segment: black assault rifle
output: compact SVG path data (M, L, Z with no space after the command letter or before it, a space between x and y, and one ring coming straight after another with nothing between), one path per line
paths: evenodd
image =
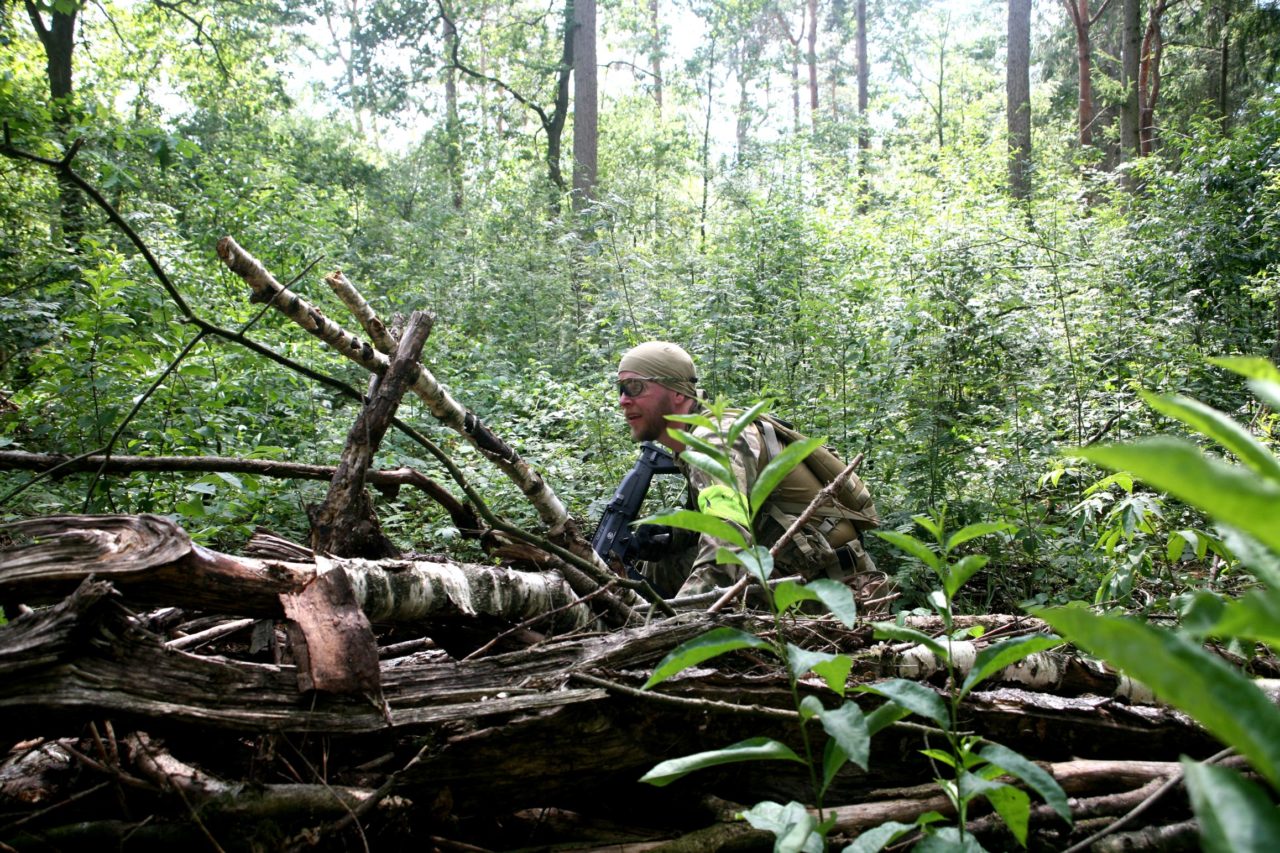
M653 443L646 442L641 445L640 456L633 467L624 477L615 494L604 511L592 541L593 550L607 563L616 568L621 565L628 574L633 574L632 565L647 547L659 543L658 537L670 530L657 525L633 526L649 488L652 477L656 474L672 474L681 472L671 455Z

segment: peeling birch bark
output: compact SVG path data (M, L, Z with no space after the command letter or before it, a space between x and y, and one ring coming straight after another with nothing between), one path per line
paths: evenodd
M0 552L0 598L37 604L63 598L90 575L109 580L134 603L146 606L174 605L217 612L278 618L282 614L278 595L300 591L317 576L317 564L230 556L195 545L179 526L160 516L66 516L32 520L3 526L22 541ZM329 561L348 575L362 610L375 622L412 622L439 616L492 616L516 622L559 609L547 627L559 631L577 630L593 625L596 617L555 572L522 572L462 563L397 560L333 559Z
M325 281L357 320L379 352L390 356L397 348L398 342L388 331L385 325L365 299L340 270L336 270L325 277Z

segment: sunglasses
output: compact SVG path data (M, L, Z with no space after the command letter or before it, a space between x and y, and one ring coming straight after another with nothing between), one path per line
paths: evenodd
M618 379L618 394L623 397L630 397L632 401L648 390L650 382L677 382L676 377L643 377L637 378L633 377L629 379Z

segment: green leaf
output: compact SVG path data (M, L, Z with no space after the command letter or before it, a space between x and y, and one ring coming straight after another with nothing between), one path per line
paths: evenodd
M730 448L736 443L740 435L753 423L771 408L773 400L763 400L756 403L738 415L731 424L725 438L726 443Z
M741 548L745 548L747 543L739 529L715 516L686 509L666 510L640 520L635 524L659 524L684 529L711 536Z
M808 672L812 671L822 678L829 688L840 696L844 696L847 679L852 667L852 660L848 655L811 651L787 643L788 666L793 678L798 679Z
M854 688L860 692L867 692L882 696L913 713L920 715L937 723L944 728L948 728L950 716L947 707L939 695L924 685L904 679L892 679L870 685L861 686Z
M896 531L877 531L871 531L877 536L922 561L937 573L939 572L942 564L941 559L929 546L912 536Z
M724 764L748 761L781 760L805 763L796 753L784 744L768 738L758 737L736 743L723 749L708 751L661 762L639 779L660 788L694 771Z
M870 736L867 726L866 719L861 710L855 703L849 701L836 708L824 710L818 716L825 731L839 746L848 759L864 770L868 769Z
M1260 357L1238 356L1236 357L1217 357L1209 358L1208 362L1232 371L1249 379L1257 379L1280 383L1280 370L1267 359Z
M774 559L768 548L760 545L742 550L739 554L740 561L748 570L762 585L767 583L774 569Z
M918 630L904 626L899 626L893 623L879 622L873 624L875 639L889 639L904 642L911 642L923 645L944 662L949 658L948 650L936 639Z
M785 612L791 607L805 601L820 601L817 593L794 581L787 580L777 585L774 589L774 601L778 612Z
M857 620L857 607L853 592L847 585L835 580L827 578L820 578L807 582L806 589L814 594L839 621L847 628L852 628Z
M1280 411L1280 380L1274 381L1268 381L1256 379L1247 383L1257 398L1268 406L1274 411Z
M888 821L878 826L860 833L852 843L844 848L843 853L878 853L888 845L916 829L916 825L892 821Z
M947 826L928 833L921 841L912 848L912 853L986 853L984 849L971 832L961 835L957 827Z
M1059 638L1037 635L1008 639L987 647L976 655L973 666L961 686L960 697L962 698L985 679L1013 664L1041 651L1061 645L1063 641Z
M944 587L948 599L953 599L961 587L977 572L987 565L989 558L984 555L967 555L951 566L944 579Z
M1151 408L1180 421L1217 442L1236 456L1246 465L1274 482L1280 483L1280 461L1260 442L1243 427L1228 416L1194 399L1178 395L1161 396L1142 391L1142 396Z
M1065 793L1055 778L1042 768L1019 753L999 744L989 743L978 752L981 758L1022 781L1038 794L1042 800L1069 824L1072 823L1071 809Z
M775 836L774 853L822 853L824 846L823 837L818 831L818 819L809 813L802 804L792 801L785 806L769 801L761 801L748 810L741 813L741 817L756 829L772 832Z
M1265 591L1253 591L1240 599L1226 603L1217 623L1210 628L1208 634L1226 638L1247 639L1280 648L1280 590L1272 589Z
M1268 795L1230 769L1198 763L1184 757L1182 763L1185 780L1200 830L1201 849L1210 853L1269 853L1280 849L1280 814Z
M642 688L646 690L690 667L723 654L743 648L772 648L768 642L752 634L731 627L719 627L682 644L664 657Z
M1021 846L1026 848L1030 813L1030 798L1024 791L1009 785L1001 785L996 788L986 791L985 796L995 809Z
M734 475L727 463L728 458L718 459L706 453L687 449L680 453L680 460L690 466L704 473L716 483L733 488L737 488L738 484Z
M1222 742L1237 749L1271 783L1280 788L1280 711L1254 683L1216 656L1180 636L1128 619L1095 615L1080 608L1046 608L1036 613L1064 637L1095 655L1100 656L1151 688L1165 701L1191 715Z
M1280 484L1261 479L1243 469L1204 457L1193 445L1179 440L1158 438L1131 445L1096 446L1077 450L1072 453L1108 467L1130 470L1151 485L1203 510L1217 520L1248 533L1273 550L1280 552Z
M738 490L722 484L714 484L700 490L697 497L698 509L702 512L747 527L751 526L744 497Z
M978 537L997 532L1016 532L1017 527L1009 522L999 521L1001 522L989 522L970 524L950 536L947 541L945 548L946 552L950 552L961 545Z
M753 518L758 514L771 494L792 470L802 463L807 456L824 443L825 438L817 437L794 442L788 445L759 472L751 488L750 503Z
M848 756L834 739L828 738L824 747L822 784L821 791L825 795L827 789L838 773L848 761Z
M891 702L887 702L865 715L868 731L871 736L900 721L910 715L910 710Z

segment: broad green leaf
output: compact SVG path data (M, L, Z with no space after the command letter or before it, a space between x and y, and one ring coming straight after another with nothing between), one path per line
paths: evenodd
M984 849L972 833L960 834L958 828L951 826L946 826L930 832L917 844L912 849L912 853L986 853Z
M858 705L852 702L844 702L841 706L823 711L818 716L825 731L839 746L848 759L864 770L868 768L870 736L865 717Z
M1267 381L1256 379L1247 383L1250 388L1258 399L1275 411L1280 411L1280 380Z
M717 434L714 438L706 437L695 432L684 434L682 441L686 446L713 459L723 465L726 469L730 467L731 457Z
M1030 798L1024 791L1009 785L1001 785L985 792L985 796L995 809L1021 846L1026 848L1030 813Z
M769 550L763 546L757 546L745 549L739 552L740 561L755 578L762 584L766 584L774 569L774 559Z
M973 666L961 686L960 697L967 695L973 688L992 675L1038 652L1061 645L1063 641L1059 638L1036 635L1005 640L985 648L976 655Z
M820 601L816 592L794 581L787 580L777 585L774 589L774 603L779 612L784 612L791 607L804 601Z
M686 424L691 426L704 428L710 430L716 430L716 424L710 418L703 414L697 413L690 414L670 414L665 416L665 419L670 422Z
M817 437L794 442L788 445L759 472L751 488L750 501L753 517L758 513L774 490L792 470L802 463L806 457L825 442L825 438Z
M1217 442L1236 456L1246 465L1274 482L1280 483L1280 461L1260 442L1243 427L1228 416L1194 399L1178 395L1163 396L1142 392L1143 399L1154 409L1186 424L1207 437Z
M753 423L772 407L773 400L763 400L756 403L738 415L731 424L726 434L726 444L731 447L735 444L741 434Z
M1019 753L999 744L989 743L979 751L980 757L1008 774L1021 780L1039 795L1041 799L1069 824L1073 821L1067 797L1057 780L1045 770Z
M747 527L751 525L743 495L735 489L722 484L714 484L700 490L697 497L698 511Z
M1098 616L1080 608L1047 608L1036 612L1066 639L1113 664L1153 689L1160 698L1192 716L1224 743L1235 748L1272 784L1280 788L1280 709L1273 705L1263 692L1236 669L1181 636L1128 619Z
M662 659L642 689L648 689L690 667L732 651L745 648L771 648L768 642L752 634L730 627L719 627L682 644Z
M805 696L801 701L799 708L799 714L802 722L805 722L816 717L824 711L825 707L820 699L816 696L811 694Z
M834 739L828 738L824 747L823 759L822 792L825 795L827 789L838 773L848 761L848 756Z
M1237 356L1235 357L1217 357L1209 358L1208 362L1232 371L1248 379L1263 380L1280 383L1280 370L1266 358L1250 356Z
M740 816L756 829L772 832L775 837L774 853L823 853L824 847L823 837L818 831L818 819L809 813L802 804L793 801L784 806L770 801L761 801Z
M680 453L680 460L690 466L704 473L716 483L735 488L738 486L736 479L730 467L723 461L705 453L687 449Z
M871 736L900 721L910 715L910 710L891 702L887 702L865 715L868 731Z
M847 585L828 578L820 578L807 582L806 589L813 593L840 622L847 628L851 628L855 625L857 618L857 607L853 592Z
M1184 529L1170 533L1167 544L1166 559L1171 563L1180 560L1186 546L1190 545L1194 552L1198 551L1202 542L1201 538L1194 530ZM1203 554L1198 553L1197 557L1203 557Z
M933 721L946 729L949 725L950 714L941 697L931 689L921 684L904 679L891 679L870 685L861 686L854 688L860 692L867 692L882 696L910 711Z
M948 599L953 599L961 587L975 574L987 565L989 558L984 555L967 555L958 561L951 567L944 580L944 586Z
M1280 550L1271 550L1262 545L1256 538L1229 526L1223 526L1221 531L1224 543L1231 552L1262 581L1271 589L1280 589Z
M1261 479L1251 472L1205 457L1193 445L1180 440L1156 438L1135 444L1088 447L1071 452L1104 466L1129 470L1151 485L1203 510L1217 520L1241 529L1272 549L1280 553L1280 484Z
M737 528L721 519L711 515L686 509L666 510L640 520L636 524L652 524L665 525L709 535L744 549L747 544L742 532Z
M1001 522L987 522L971 524L966 526L949 537L944 550L948 552L973 539L996 532L1016 532L1017 527L1009 522L999 521Z
M1247 639L1268 644L1274 647L1280 647L1280 590L1271 589L1264 592L1254 591L1237 600L1225 603L1219 621L1208 630L1210 634L1225 638Z
M938 543L942 542L943 520L941 516L937 519L929 515L921 514L911 516L916 523L930 532Z
M875 638L896 640L902 642L911 642L923 645L944 661L948 660L948 651L938 640L916 629L885 622L878 622L873 624Z
M811 670L822 678L829 688L839 695L844 696L846 682L852 667L852 659L847 655L813 651L807 650L788 643L786 647L788 668L793 678L799 679Z
M871 531L877 536L922 561L937 573L941 566L941 559L929 546L912 536L896 531L877 531Z
M1230 769L1198 763L1184 757L1182 763L1185 780L1200 830L1201 849L1210 853L1270 853L1280 849L1280 813L1269 796L1258 787Z
M917 828L915 824L909 824L893 821L889 821L878 826L860 833L852 843L844 848L843 853L877 853L885 847Z
M781 760L805 763L796 753L784 744L768 738L758 737L742 741L725 748L695 754L661 762L639 779L660 788L694 771L724 764L748 761Z

